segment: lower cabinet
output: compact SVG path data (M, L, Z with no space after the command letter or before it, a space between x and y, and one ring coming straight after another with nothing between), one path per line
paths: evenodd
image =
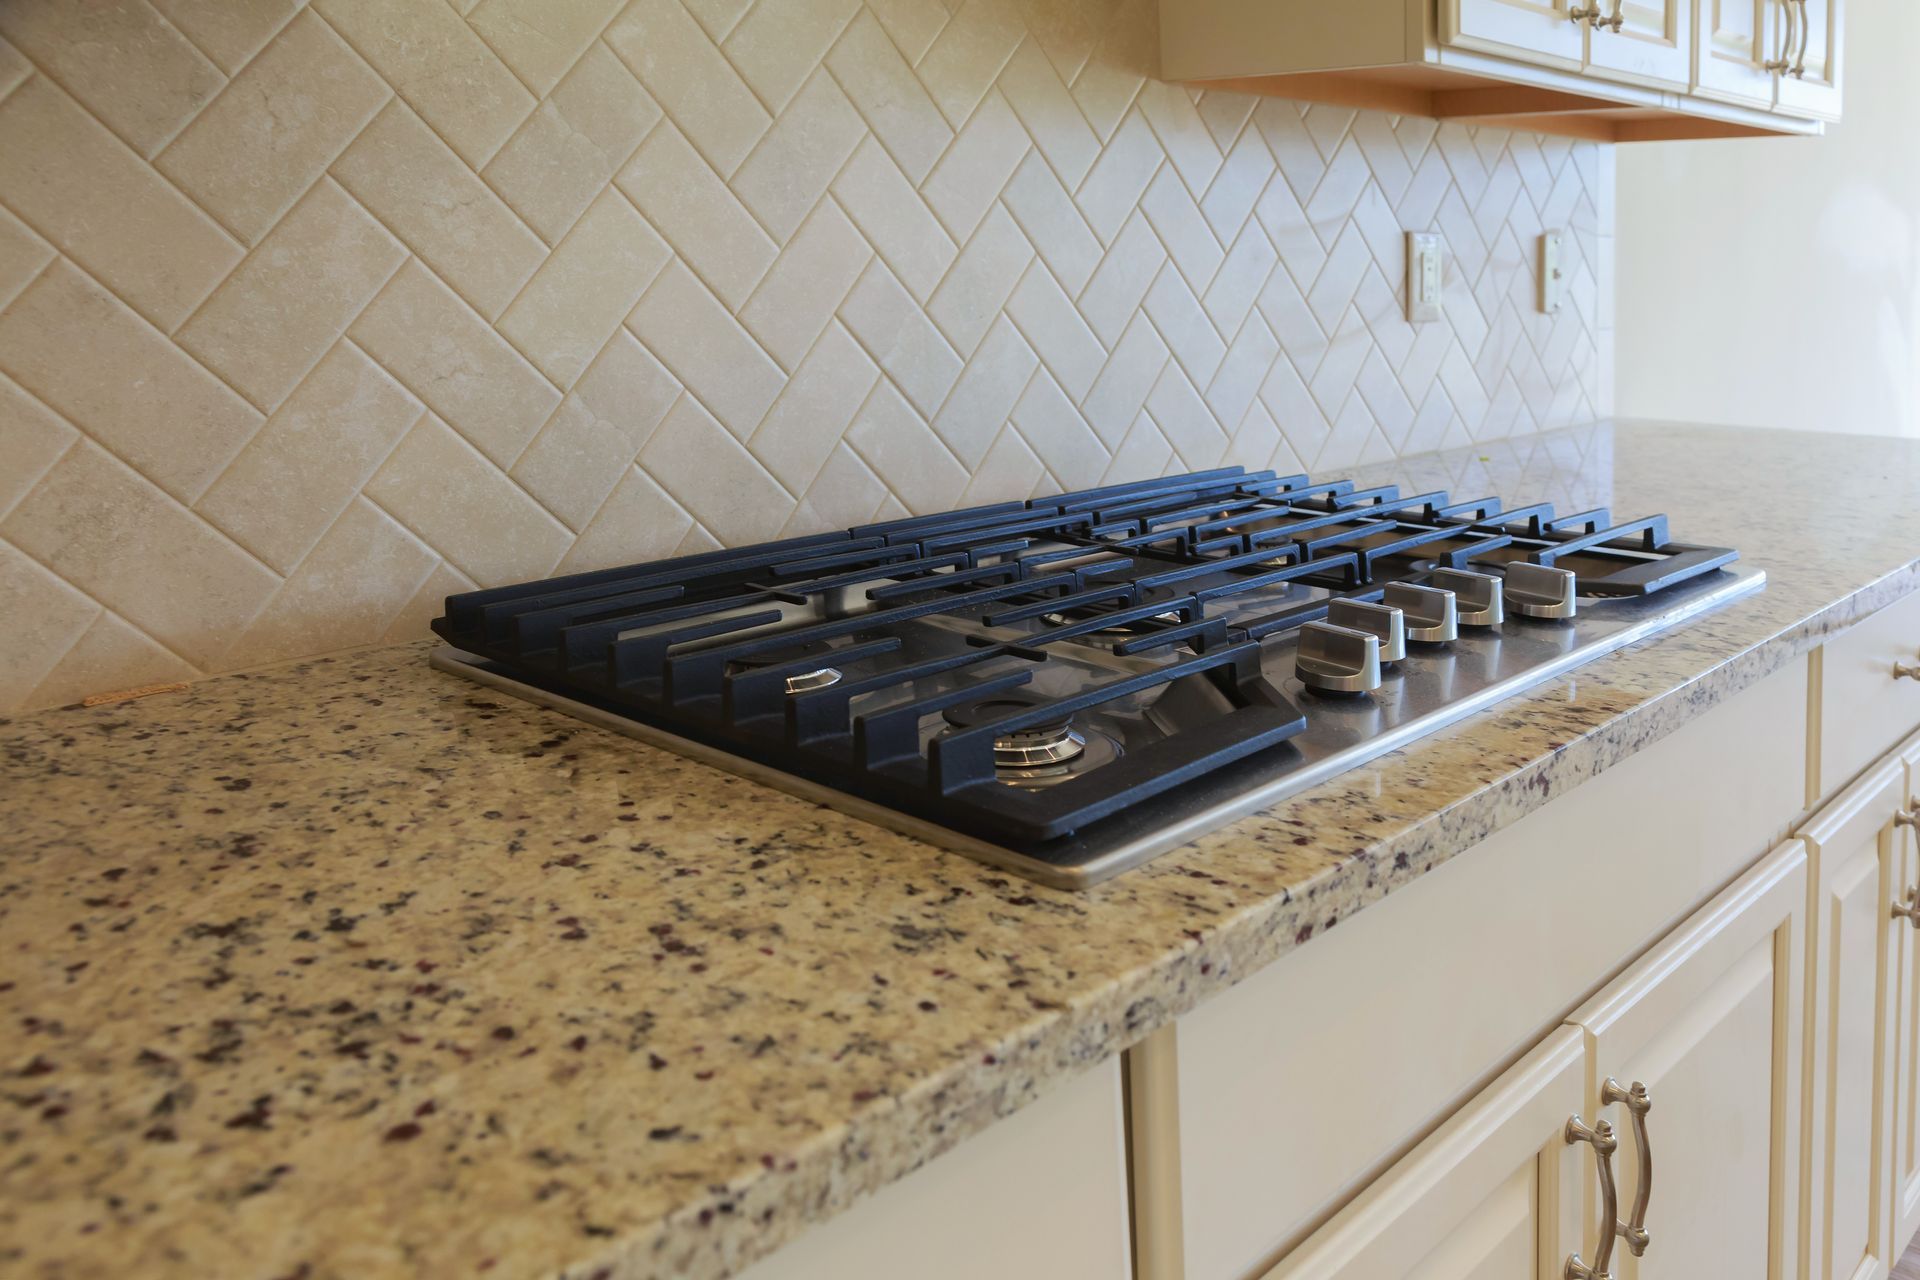
M1669 935L1270 1270L1263 1280L1540 1280L1609 1275L1620 1280L1789 1279L1798 1275L1799 1156L1807 866L1806 846L1795 840L1776 850Z
M1892 1133L1894 1198L1894 1256L1920 1232L1920 918L1908 913L1895 918L1889 910L1894 936L1895 973L1892 983L1895 1035ZM1912 825L1896 824L1893 859L1899 871L1893 880L1900 906L1920 897L1920 846ZM1920 740L1902 750L1906 812L1912 815L1920 798Z
M1117 1058L1084 1073L817 1228L742 1273L743 1280L975 1280L1124 1280L1131 1273L1120 1075Z

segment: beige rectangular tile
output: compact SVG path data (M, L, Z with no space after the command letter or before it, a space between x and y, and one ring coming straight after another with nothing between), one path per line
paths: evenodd
M864 122L825 69L817 70L733 177L730 188L778 241L784 244L814 208L867 131Z
M8 94L33 73L34 69L30 61L11 44L0 38L0 96Z
M1129 322L1096 382L1081 404L1084 415L1105 444L1113 448L1127 435L1170 356L1169 349L1145 314L1139 312Z
M884 482L844 444L838 444L808 490L804 494L781 533L788 537L840 530L868 522L888 491Z
M993 205L928 304L927 313L960 355L970 357L1004 307L1007 300L1034 255L1032 247L1005 209Z
M227 77L144 0L93 0L87 4L65 0L12 0L0 5L0 32L78 99L99 119L144 156L150 156L222 89Z
M0 103L0 199L39 233L95 275L148 319L168 330L180 322L242 256L238 244L46 79L36 76Z
M442 558L414 595L394 617L379 640L384 644L403 643L430 638L430 623L444 613L446 596L476 589L478 585Z
M78 642L99 613L101 608L10 544L0 540L0 616L8 620L6 645L0 645L0 715L26 708L30 695Z
M418 401L354 345L343 341L334 346L195 505L195 510L283 574L296 566L424 410Z
M486 166L484 178L548 244L556 244L658 121L662 112L627 68L601 43L591 45L570 73Z
M949 6L938 0L869 0L868 8L877 16L880 24L908 62L918 63L949 21Z
M1002 203L1007 207L1056 278L1077 297L1101 262L1104 242L1098 238L1038 151L1029 152L1001 193Z
M754 431L786 381L779 367L685 266L675 261L660 274L628 318L628 327L737 438L746 438Z
M0 369L183 502L196 499L257 428L263 417L156 330L63 261L54 265L0 316Z
M864 9L849 25L826 58L826 65L909 181L918 186L951 142L954 132L872 12Z
M1053 378L1043 370L1034 376L1013 412L1011 421L1057 482L1070 490L1098 485L1109 464L1110 454Z
M1146 403L1147 412L1166 436L1187 467L1200 470L1217 464L1228 439L1198 392L1176 362L1166 366Z
M1025 36L1025 28L1013 0L964 0L914 69L949 123L957 129L966 121Z
M671 122L664 122L654 129L615 181L679 255L731 310L742 306L777 255L777 246L709 165Z
M55 250L11 214L0 208L0 310L4 308L52 259Z
M466 14L468 23L536 95L543 97L552 91L618 9L622 0L577 0L559 5L549 0L483 0Z
M558 567L562 573L580 572L648 561L674 555L694 526L692 517L646 473L637 467L628 467L619 475L616 487Z
M725 545L738 546L774 537L791 512L794 499L725 428L691 398L682 396L640 455L640 466Z
M1172 166L1162 166L1140 202L1140 208L1191 288L1199 295L1208 288L1224 257L1224 250Z
M1000 88L1061 180L1070 189L1077 189L1101 154L1101 145L1041 47L1031 38L1019 47L998 80Z
M1189 190L1195 193L1206 193L1223 162L1223 153L1200 117L1187 86L1152 80L1142 89L1137 99L1139 107Z
M1037 488L1052 488L1052 482L1044 466L1015 428L1003 424L982 461L971 473L969 483L961 498L961 506L973 506L1006 501L1022 500L1034 493Z
M251 0L237 4L229 0L153 0L154 7L228 75L233 75L301 8L302 0Z
M545 259L547 249L513 212L405 103L395 98L334 163L331 174L488 320L497 317Z
M494 53L443 0L315 0L315 8L472 167L484 165L535 107L535 100Z
M0 527L0 534L196 666L207 668L263 605L280 581L274 573L141 477L92 444L84 442L72 449Z
M892 384L881 381L846 434L846 443L885 480L890 491L914 514L929 514L952 509L967 485L968 474Z
M614 336L512 469L512 476L572 529L584 529L682 391L678 381L624 329Z
M176 340L264 411L276 408L405 259L405 249L337 184L323 178L261 242L176 335Z
M870 246L835 203L825 200L791 239L739 316L741 322L784 369L791 371L801 362L873 255Z
M1156 477L1173 469L1174 455L1171 446L1149 416L1142 410L1117 449L1102 482L1106 484L1124 483Z
M1151 129L1139 113L1130 111L1074 193L1074 201L1087 223L1104 244L1111 241L1134 210L1166 157Z
M967 469L978 467L1011 413L1039 361L1012 323L1003 316L997 319L967 365L931 426Z
M1109 141L1142 88L1157 74L1159 52L1157 0L1122 0L1100 34L1088 62L1071 84L1071 93L1098 137Z
M0 519L14 507L79 436L72 426L9 379L0 378Z
M636 0L609 28L604 38L723 178L729 179L771 124L771 117L705 32L678 0Z
M923 198L957 242L966 242L1030 149L1030 138L999 92L989 92L921 187Z
M909 291L918 299L928 299L957 253L957 247L880 144L871 138L862 142L831 188L844 210Z
M410 260L358 318L348 333L360 346L481 451L502 466L509 466L558 404L562 394L424 267Z
M377 642L439 562L439 556L378 508L357 496L221 659L223 668L240 668Z
M1111 349L1138 311L1146 293L1166 259L1165 251L1143 215L1136 212L1127 222L1076 302L1079 310L1102 343Z
M570 387L584 371L671 256L669 248L617 190L609 189L591 206L546 261L499 322L498 329L559 386Z
M796 371L748 443L749 450L792 492L804 493L868 395L879 374L873 362L855 340L837 324L825 332Z
M365 495L484 588L550 574L572 540L567 528L443 422L429 414L409 432L365 487Z
M961 358L883 264L872 262L839 311L841 320L924 417L934 416L963 367Z
M1032 264L1008 301L1007 313L1056 379L1076 401L1085 396L1105 363L1106 352L1043 264Z
M387 85L322 21L309 11L296 19L155 160L159 169L249 244L258 241L322 172L391 95Z
M812 76L830 47L861 6L860 0L785 0L781 3L755 5L725 39L724 53L761 100L774 112L783 114L795 92Z
M73 705L91 695L164 682L191 680L205 674L114 614L103 610L55 667L27 697L28 706L40 707Z
M754 6L754 0L683 0L688 10L695 16L711 38L717 42L724 41L750 8Z

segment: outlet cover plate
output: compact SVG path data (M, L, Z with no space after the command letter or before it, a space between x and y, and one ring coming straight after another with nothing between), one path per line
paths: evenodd
M1442 319L1442 295L1444 283L1444 245L1438 232L1411 232L1407 232L1407 320L1412 323L1434 322Z

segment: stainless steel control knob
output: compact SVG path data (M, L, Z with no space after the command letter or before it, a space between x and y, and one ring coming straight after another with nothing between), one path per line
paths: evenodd
M1431 586L1452 592L1456 598L1458 625L1470 627L1488 627L1500 625L1504 619L1502 582L1497 576L1466 570L1440 568L1431 574Z
M1377 637L1366 632L1323 622L1306 623L1299 629L1296 656L1296 675L1308 689L1321 693L1364 693L1377 689L1381 683L1380 648Z
M1336 600L1330 604L1327 621L1334 625L1362 631L1374 636L1379 642L1379 660L1382 664L1399 662L1406 657L1405 617L1401 610L1389 605L1350 600Z
M1405 633L1408 640L1420 643L1444 643L1456 639L1458 632L1457 603L1453 592L1439 588L1394 582L1385 588L1384 603L1401 611L1404 617Z
M1531 618L1560 620L1574 618L1577 607L1577 581L1574 572L1559 567L1514 560L1506 568L1505 597L1521 615Z

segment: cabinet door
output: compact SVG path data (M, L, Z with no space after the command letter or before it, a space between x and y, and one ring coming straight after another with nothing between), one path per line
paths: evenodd
M1605 78L1685 91L1692 83L1693 12L1694 0L1598 0L1610 15L1617 12L1623 22L1617 32L1610 24L1595 26L1589 38L1588 57L1590 72Z
M1779 79L1779 110L1792 114L1838 121L1841 113L1841 58L1845 0L1794 0L1798 21L1794 35L1791 69Z
M1900 876L1893 818L1903 799L1904 776L1898 760L1889 760L1862 778L1811 820L1802 833L1812 851L1814 884L1811 1087L1809 1091L1810 1174L1806 1209L1810 1280L1876 1280L1889 1274L1891 1259L1891 1094L1896 933L1891 910Z
M1571 9L1601 0L1440 0L1441 38L1449 45L1497 54L1536 64L1579 70L1584 62L1588 25L1571 17Z
M1807 863L1805 846L1793 840L1765 858L1639 960L1570 1019L1590 1033L1592 1067L1585 1107L1621 1131L1618 1177L1620 1220L1645 1227L1651 1242L1639 1258L1623 1247L1614 1252L1612 1273L1620 1280L1700 1280L1704 1277L1787 1280L1798 1273L1797 1237ZM1608 1086L1645 1088L1651 1110L1638 1116ZM1648 1168L1653 1171L1642 1221L1637 1194ZM1595 893L1597 904L1632 885L1620 885Z
M1903 917L1893 921L1895 976L1892 986L1897 1010L1892 1023L1896 1029L1893 1057L1893 1235L1888 1256L1899 1258L1920 1229L1920 936L1910 918ZM1893 881L1899 900L1905 901L1909 892L1920 889L1920 845L1911 826L1896 827L1894 862L1898 869ZM1902 750L1909 813L1920 798L1920 740Z
M1776 76L1770 65L1781 57L1783 5L1795 0L1698 0L1696 92L1703 96L1761 108L1770 108L1774 101Z
M1568 1141L1568 1121L1578 1113L1588 1067L1584 1039L1575 1028L1561 1028L1470 1102L1265 1275L1264 1280L1386 1280L1403 1276L1423 1280L1559 1280L1581 1234L1578 1210L1581 1169L1596 1158L1592 1145Z

